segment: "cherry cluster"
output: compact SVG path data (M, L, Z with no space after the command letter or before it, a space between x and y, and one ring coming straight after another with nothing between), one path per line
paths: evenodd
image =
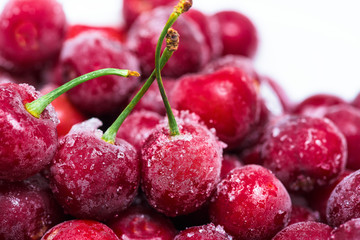
M257 30L251 21L243 14L233 11L222 11L210 16L192 8L192 0L124 0L122 9L125 23L122 27L75 25L68 23L61 5L55 0L9 0L0 15L0 240L11 240L162 239L247 240L320 239L360 239L360 112L360 95L350 103L331 94L316 94L299 103L294 103L274 80L256 71L252 63L258 44ZM268 90L280 104L280 113L274 113L270 107L271 102L263 93L264 88Z

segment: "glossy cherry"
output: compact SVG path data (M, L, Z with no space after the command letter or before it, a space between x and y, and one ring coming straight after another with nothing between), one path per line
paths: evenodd
M126 37L125 36L125 31L120 28L113 27L107 26L99 27L101 26L97 26L85 25L77 24L69 27L67 33L66 39L72 38L80 34L85 31L99 31L105 34L108 38L122 42L124 42Z
M275 235L280 230L285 227L289 219L291 212L291 200L287 191L281 182L268 170L258 165L247 165L243 167L235 169L228 174L226 178L221 181L217 186L217 190L210 204L210 213L211 219L215 224L223 226L225 231L237 239L268 239Z

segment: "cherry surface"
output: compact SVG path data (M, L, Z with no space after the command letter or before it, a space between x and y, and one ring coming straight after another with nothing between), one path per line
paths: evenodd
M232 240L232 237L227 234L221 226L216 226L212 223L209 224L201 226L195 226L182 231L173 239L175 240Z
M356 240L360 239L360 218L354 218L342 224L337 228L334 229L331 233L331 235L330 240Z
M129 52L123 44L116 40L111 39L100 31L85 31L80 34L66 41L65 42L61 53L60 60L63 75L62 84L74 78L89 72L103 68L114 67L112 68L128 69L134 71L139 71L139 67L138 62L134 55ZM126 104L132 92L137 86L139 82L138 78L125 78L118 76L109 75L94 79L74 88L67 93L70 100L78 109L84 113L92 116L117 115Z
M198 116L184 112L180 112L177 121L181 135L171 136L167 122L161 123L156 127L143 146L142 153L142 188L150 205L160 212L172 217L191 213L199 209L209 198L220 178L222 155L222 149L223 145L216 139L215 135L202 124L200 124Z
M180 36L180 43L178 49L173 55L162 71L162 73L165 77L176 78L184 74L198 71L210 60L210 51L205 41L205 38L195 22L190 19L181 16L172 27L177 30ZM148 77L153 71L155 66L154 62L155 58L154 54L159 36L162 31L165 24L172 11L172 8L164 7L160 7L141 15L135 22L128 33L127 44L130 50L134 52L139 59L143 77ZM163 46L165 48L165 42Z
M0 239L32 240L39 239L49 229L56 224L63 220L64 216L61 208L55 201L46 180L38 174L23 181L10 183L0 180Z
M17 71L42 67L46 62L55 58L60 50L65 36L67 23L65 15L61 5L55 0L9 0L5 6L0 16L0 54L3 58L0 65L5 68Z
M249 18L241 13L234 11L220 11L213 15L214 19L216 19L221 27L219 32L223 45L223 50L222 55L232 54L241 55L248 57L254 57L258 47L258 36L257 29Z
M347 163L346 167L354 170L360 169L360 150L359 152L360 146L360 109L353 107L349 105L339 105L328 108L324 116L332 121L340 130L344 135L346 139L347 143L347 148L348 154Z
M25 108L24 104L35 100L39 95L32 86L25 84L4 83L0 85L0 157L0 179L7 180L22 180L37 173L50 163L58 146L58 142L56 128L58 121L54 108L49 105L41 115L39 119L31 115Z
M169 219L150 208L139 205L137 206L133 206L120 213L117 217L108 224L109 226L116 234L120 239L139 240L153 239L160 240L173 240L177 232L173 225Z
M294 224L291 225L283 229L283 230L276 234L277 235L271 239L273 240L306 240L310 239L323 240L329 240L332 229L331 227L325 224L311 221L307 221L309 222L301 222Z
M99 31L105 34L108 38L122 42L126 41L125 40L125 32L120 28L113 27L107 26L96 26L88 25L76 24L70 26L67 32L66 39L69 39L75 37L85 31Z
M320 219L319 213L314 211L307 207L293 204L292 207L291 216L288 225L294 224L299 222L314 221L318 222Z
M320 186L325 186L329 184L333 181L344 171L347 157L346 141L344 136L334 124L330 120L321 118L315 118L297 115L298 116L287 116L280 119L267 131L261 153L264 162L264 166L271 170L284 184L291 191L309 192Z
M188 110L195 113L201 117L201 118L209 128L215 128L217 136L228 145L229 150L239 147L239 146L255 124L259 120L260 112L260 101L255 87L255 83L251 80L247 73L236 67L226 67L209 74L198 74L188 75L178 80L177 84L172 91L171 96L174 108L181 110Z
M108 143L101 139L102 131L97 129L101 124L100 120L96 119L90 119L91 120L75 125L69 133L61 139L59 148L50 169L51 173L50 178L51 188L55 197L68 214L72 215L78 218L85 218L104 221L112 218L115 214L128 207L136 195L140 180L140 166L136 151L133 146L123 140L117 139L115 144Z
M269 239L284 227L288 222L291 212L291 200L287 191L281 182L267 169L258 165L247 165L243 167L235 169L224 179L218 184L216 192L210 204L210 215L213 223L223 226L226 232L238 239Z
M360 170L357 170L344 178L339 184L335 187L330 196L327 204L326 215L328 224L332 226L338 226L353 218L360 218L360 206L359 202L360 196Z
M140 153L142 146L147 138L152 132L155 127L163 118L162 116L157 113L149 111L143 110L139 110L129 115L125 120L118 131L116 137L125 140L134 146L137 152Z
M77 220L72 220L61 223L55 226L48 231L40 240L105 240L103 239L110 240L119 240L115 233L108 227L104 224L96 221L90 220L79 220L75 219Z

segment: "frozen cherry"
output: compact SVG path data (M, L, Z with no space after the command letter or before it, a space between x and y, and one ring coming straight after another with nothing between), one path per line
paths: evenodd
M65 210L68 213L79 218L86 218L100 220L104 221L109 219L117 213L130 205L136 195L140 179L140 166L135 149L130 144L123 140L117 139L114 144L110 144L102 139L102 131L97 129L101 124L100 120L94 119L75 125L69 133L61 139L59 148L51 166L51 175L50 179L51 187L55 197Z
M342 224L337 228L334 229L331 233L331 235L330 240L356 240L360 239L360 218L354 218Z
M142 110L138 110L131 114L126 118L121 127L117 133L117 138L123 139L132 144L139 153L143 144L147 138L152 132L152 131L162 118L162 116L154 112Z
M301 222L294 224L291 225L283 229L283 230L276 234L277 235L271 239L273 240L292 240L290 239L303 240L313 239L320 240L329 240L332 229L331 227L325 224L311 221L307 221L309 222Z
M210 52L205 42L204 37L195 22L186 18L179 18L173 27L180 33L181 43L177 51L172 57L165 67L162 72L163 76L176 78L186 73L199 71L209 60ZM143 76L148 77L154 69L154 54L159 36L171 12L171 8L161 7L145 13L137 19L129 31L128 34L127 44L130 50L134 52L139 59Z
M175 6L178 1L179 0L124 0L123 3L122 11L125 22L126 27L129 28L134 22L138 17L146 12L150 11L157 7L162 6L171 6L169 7Z
M238 55L242 55L250 58L254 56L256 52L258 45L258 38L257 31L254 25L250 19L244 15L238 12L234 11L221 11L212 16L219 22L220 28L220 34L223 45L223 50L222 55L233 54Z
M259 118L260 110L260 104L254 81L252 81L246 72L236 67L226 67L209 74L197 74L185 76L178 81L171 94L173 105L175 109L184 110L188 110L199 115L209 128L215 128L218 137L224 142L228 144L228 148L238 148L246 136L257 122Z
M55 0L10 0L5 6L0 16L0 53L5 60L8 61L8 66L2 66L6 68L10 67L18 70L31 69L37 67L42 67L48 60L56 57L60 50L66 33L66 19L61 5Z
M140 205L138 206L133 206L120 213L117 217L108 224L109 226L116 234L120 239L142 240L146 239L167 240L173 240L173 239L177 232L170 220L164 216L153 210Z
M201 207L209 198L220 178L220 174L222 157L222 149L223 145L218 142L213 132L209 131L204 125L199 123L199 118L194 114L190 114L186 112L181 112L178 120L180 135L171 136L167 122L162 123L156 127L143 146L142 153L142 188L150 205L167 216L175 216L187 214L195 211Z
M216 193L213 198L210 204L210 215L213 222L224 227L225 231L237 239L268 239L275 235L280 230L285 227L289 219L291 212L291 200L287 191L281 182L268 170L263 167L256 165L247 165L243 167L235 169L224 179L218 184Z
M359 203L360 196L360 170L357 170L346 177L336 186L330 196L327 204L326 215L328 224L332 226L338 226L353 218L360 218L360 201Z
M15 182L11 183L0 180L0 239L14 239L21 240L40 239L46 231L56 224L63 220L63 215L62 210L55 201L46 180L39 175L35 175L21 182Z
M348 154L347 163L346 167L354 170L360 169L360 150L359 152L360 146L360 109L358 109L349 105L339 105L328 108L324 116L332 121L339 129L344 135L346 139L347 143L347 148Z
M319 213L317 212L312 211L310 208L304 206L296 205L292 205L292 208L290 220L288 224L289 225L294 224L299 222L312 221L319 221L320 219Z
M239 158L236 155L224 154L223 158L221 172L221 176L220 174L221 179L225 178L230 171L236 168L242 167L243 165L243 164Z
M318 187L327 185L334 180L344 171L347 157L346 144L345 138L336 126L328 119L316 118L297 115L299 116L288 116L280 119L267 131L261 153L264 161L264 166L273 171L276 176L282 181L287 188L293 191L298 191L309 192Z
M108 227L105 224L91 220L71 220L59 224L50 229L40 240L106 240L119 240L115 233Z
M34 88L28 85L24 84L5 83L0 85L0 164L0 179L11 180L22 180L38 172L51 162L58 145L56 128L58 121L54 108L49 105L38 119L34 117L26 110L24 105L28 102L35 100L39 95Z
M329 94L317 94L309 97L304 100L295 106L295 107L292 112L294 114L298 114L310 116L323 117L323 116L328 108L332 106L342 104L347 104L344 100L337 96Z
M176 240L232 240L232 237L225 232L222 226L216 226L212 223L209 224L201 226L192 227L182 231L173 239Z
M106 67L122 68L127 68L137 71L139 67L137 59L118 41L110 39L100 31L85 31L75 37L65 41L60 60L63 73L63 83L86 73ZM67 93L71 102L82 112L94 116L112 115L119 112L126 104L132 92L137 86L140 81L136 78L131 78L127 79L116 76L104 76L93 80L85 84L76 87Z

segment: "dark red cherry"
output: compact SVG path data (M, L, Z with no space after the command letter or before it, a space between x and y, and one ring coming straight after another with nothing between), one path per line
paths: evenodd
M110 39L100 31L85 31L75 37L67 40L64 45L61 55L60 62L63 74L63 83L86 73L103 68L114 67L112 68L129 69L136 71L139 69L138 61L119 41ZM137 87L139 80L133 77L129 78L123 78L119 76L110 75L98 78L76 87L67 93L70 100L79 110L86 114L93 116L100 116L118 114L127 102L133 90Z
M248 17L241 13L234 11L221 11L212 16L219 22L220 28L220 34L223 45L223 50L222 55L233 54L238 55L242 55L250 58L254 56L256 52L258 45L258 36L257 31L253 23Z
M356 240L360 239L360 218L354 218L344 223L337 228L334 229L331 233L331 235L330 240Z
M230 149L238 148L243 141L246 135L251 131L253 126L258 122L260 111L260 103L254 82L250 78L246 72L236 67L226 67L209 74L200 74L188 75L178 80L177 84L172 91L171 96L174 108L181 110L188 110L195 113L201 117L201 118L209 128L215 128L217 136L228 145Z
M38 119L31 115L26 109L24 105L36 99L39 95L34 88L26 84L5 83L0 85L0 175L0 179L9 180L23 180L41 171L44 167L48 165L53 158L58 145L56 128L58 121L54 108L52 106L48 106Z
M48 231L40 240L106 240L119 240L115 233L108 227L102 223L90 220L81 220L75 219L77 220L72 220L61 223L55 226Z
M324 116L332 121L339 129L344 135L346 139L347 143L348 156L347 161L346 167L355 170L360 169L360 150L359 152L360 146L360 109L345 104L341 105L335 106L328 108Z
M291 200L289 195L282 183L268 170L263 167L256 165L245 165L247 166L235 169L228 174L226 178L221 181L217 186L217 190L210 204L210 212L211 220L217 225L223 226L226 232L238 239L268 239L275 235L280 230L285 227L289 219L291 212Z
M139 16L146 12L150 11L157 7L162 6L167 6L171 7L175 6L178 2L178 0L123 0L123 3L122 12L125 22L125 27L129 29L130 27L138 17Z
M174 239L175 240L232 240L233 238L224 231L223 227L219 226L216 226L212 223L209 224L200 226L191 227L187 229L180 232Z
M274 126L270 127L264 137L264 143L261 154L264 162L264 166L271 170L282 181L286 187L292 191L296 191L309 192L320 186L325 186L333 181L344 171L347 157L346 144L345 138L339 130L331 121L327 119L307 117L298 115L299 116L290 116L284 117L277 121Z
M208 200L220 178L223 145L219 143L214 134L203 125L199 123L199 118L194 114L190 114L186 112L180 112L177 122L179 127L180 135L171 137L167 121L156 127L143 146L142 153L142 188L150 205L157 210L168 216L175 216L188 214L197 210Z
M99 31L105 34L108 38L122 42L126 41L125 40L125 32L120 28L113 27L107 26L99 27L101 26L94 26L77 24L69 27L66 38L69 39L74 37L80 34L85 31Z
M133 206L120 213L117 217L108 224L109 226L116 234L120 239L139 240L149 239L164 240L173 240L173 239L177 232L170 220L164 216L153 210L146 207L140 206Z
M40 239L46 231L56 224L63 220L63 215L62 210L59 205L55 202L49 187L45 179L38 174L21 182L15 182L11 183L0 180L0 239L10 239L25 240Z
M157 113L149 111L144 110L140 110L134 112L127 117L119 129L117 133L117 138L123 139L125 140L134 146L136 150L140 153L143 144L147 138L152 132L155 127L163 118L162 116Z
M205 39L202 33L195 22L185 17L180 17L174 25L174 29L176 29L180 35L180 42L178 50L173 55L162 71L162 74L167 77L176 78L186 73L197 72L210 60L210 50L206 44ZM158 38L172 10L167 7L161 7L145 13L138 18L128 32L127 44L130 50L132 50L139 59L141 66L141 70L143 77L148 77L152 72L155 66L154 62L155 56L154 54L158 40ZM163 46L165 48L165 42Z
M329 94L317 94L309 97L305 99L294 107L292 113L297 114L305 115L315 117L323 117L327 109L328 108L332 106L342 104L347 104L344 100L337 96Z
M61 137L67 134L70 130L72 126L78 123L85 121L87 118L72 105L67 96L68 95L61 95L53 101L52 102L52 106L54 107L60 122L57 126L57 132L59 137ZM45 94L55 89L57 86L49 84L47 85L46 85L41 89L41 93Z
M360 196L360 170L357 170L344 178L334 189L331 194L328 200L326 212L327 221L329 225L334 226L338 226L353 218L360 218L360 201L359 203Z
M55 0L10 0L5 6L0 16L0 54L8 63L0 63L4 68L14 68L14 70L32 69L36 67L41 67L50 60L56 57L60 50L66 33L66 19L61 5Z
M61 139L59 148L50 168L51 174L50 178L51 188L55 197L68 214L72 215L78 218L83 218L94 219L103 221L108 220L116 214L130 205L137 193L140 179L140 166L136 151L133 146L123 140L117 139L115 144L111 144L101 139L102 135L102 131L97 129L101 125L101 121L97 119L90 119L91 120L75 125L68 134Z
M298 205L292 205L292 208L290 220L288 224L289 225L294 224L299 222L314 221L318 222L320 219L319 213L314 211L307 207Z
M221 179L225 178L230 171L236 168L242 167L243 165L243 164L240 159L236 155L224 154L223 158L221 172L221 176L220 174Z
M307 221L309 222L301 222L294 224L291 225L285 228L278 233L277 233L275 237L272 238L272 240L290 240L294 239L299 240L306 240L310 239L323 240L329 240L332 229L331 227L325 224L311 221Z

